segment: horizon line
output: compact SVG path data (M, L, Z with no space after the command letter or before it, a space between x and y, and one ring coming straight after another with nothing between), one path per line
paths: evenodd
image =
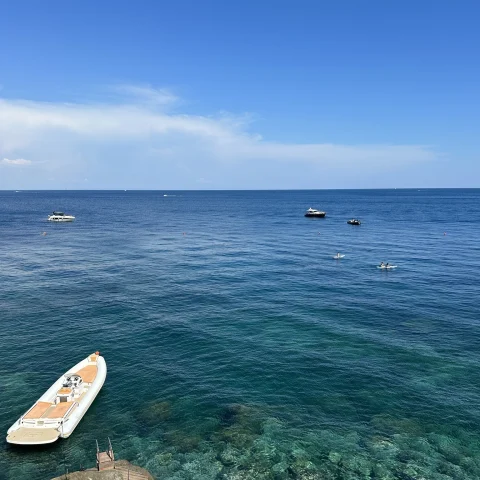
M480 187L399 187L377 188L318 188L267 188L223 189L219 188L203 189L144 189L140 188L124 189L120 188L110 189L95 188L89 189L75 189L71 188L57 189L48 189L44 188L32 189L0 189L0 192L12 192L16 193L25 192L48 191L59 192L70 191L74 192L87 191L124 192L130 191L139 192L176 192L180 191L185 192L212 192L210 191L225 192L262 191L334 191L343 190L347 191L356 190L376 190L380 191L393 190L415 190L419 191L424 190L478 190Z

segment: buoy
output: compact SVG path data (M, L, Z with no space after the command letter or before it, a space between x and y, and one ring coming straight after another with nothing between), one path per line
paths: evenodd
M444 232L444 237L446 234L446 232Z

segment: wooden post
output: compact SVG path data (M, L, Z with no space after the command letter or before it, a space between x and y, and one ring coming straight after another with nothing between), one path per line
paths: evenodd
M100 452L97 438L96 441L96 462L97 470L100 471Z
M115 470L115 461L113 449L110 438L108 436L109 450L109 456L111 460L113 463L113 467Z

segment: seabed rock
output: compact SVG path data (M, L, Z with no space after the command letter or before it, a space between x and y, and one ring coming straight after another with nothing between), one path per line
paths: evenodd
M252 465L246 469L236 469L225 473L221 476L222 480L273 480L273 475L271 469L262 467L257 465Z
M175 449L182 453L188 453L197 450L202 440L202 438L198 435L188 435L181 431L175 430L165 434L165 438L169 444L175 447Z
M253 449L253 453L254 457L261 461L266 461L264 460L270 461L277 456L277 450L275 446L270 440L260 437L254 441Z
M342 457L342 456L340 453L331 451L333 452L331 452L329 453L328 458L332 463L337 464L341 461Z
M149 425L155 425L159 423L164 422L170 418L171 414L171 406L170 402L164 401L160 402L152 403L145 408L140 412L140 419L144 422Z
M224 407L220 415L220 423L223 427L236 426L241 426L250 431L259 434L261 433L260 412L255 408L251 406L240 404L232 404Z
M298 459L288 467L288 471L293 478L303 479L310 478L311 475L317 474L317 467L311 462L306 459ZM316 476L311 478L317 478Z
M355 477L359 479L371 479L371 474L372 466L369 460L361 456L357 455L352 455L352 456L344 458L341 463L344 468L355 474Z
M155 459L158 464L163 466L167 466L172 463L174 459L172 453L168 452L164 453L163 453L155 455Z
M388 414L380 414L372 417L372 423L375 427L378 430L384 434L390 435L399 434L407 434L411 436L421 436L424 432L424 430L420 424L412 419L395 417Z
M182 469L185 474L184 478L193 480L214 479L218 477L224 466L220 462L216 460L210 455L205 455L197 456L191 455L186 464L183 464Z
M394 476L392 472L387 469L382 463L378 463L372 466L372 470L375 479L384 480L396 480L397 477Z
M224 465L229 466L238 465L240 462L240 458L241 456L240 451L234 448L230 445L228 445L218 454L218 458Z
M218 433L218 435L222 441L229 443L233 446L240 449L246 449L250 447L253 443L257 435L253 435L250 430L246 430L241 426L237 426L235 425L230 427L223 429Z

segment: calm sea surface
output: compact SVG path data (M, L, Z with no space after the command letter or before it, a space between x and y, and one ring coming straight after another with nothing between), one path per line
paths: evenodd
M98 397L70 438L46 448L16 448L0 442L0 479L42 480L95 463L95 438L103 447L110 436L117 456L147 468L158 479L273 479L347 480L480 479L480 190L366 190L360 191L202 192L0 192L0 434L5 437L7 429L63 372L97 349L103 353L108 366L107 380ZM45 218L54 208L77 216L73 224L50 224ZM307 219L303 215L308 206L328 211L326 219ZM399 266L393 271L381 271L375 267L382 260ZM360 228L345 224L353 216L363 220ZM331 258L337 251L346 255L340 262Z

